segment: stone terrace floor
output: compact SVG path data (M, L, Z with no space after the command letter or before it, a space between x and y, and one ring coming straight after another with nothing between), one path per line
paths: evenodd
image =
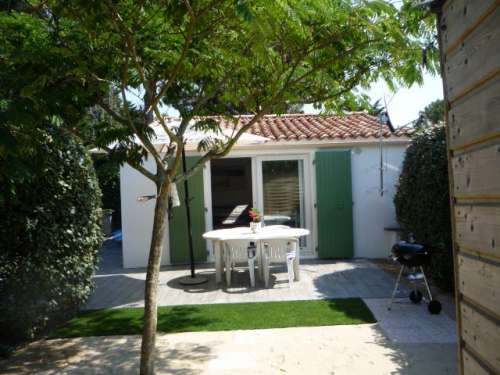
M364 259L349 259L351 260L305 261L301 263L301 280L294 283L292 288L288 288L286 267L277 266L272 269L271 284L269 288L265 288L258 276L256 288L250 288L248 273L244 267L235 269L232 275L232 286L228 289L224 281L220 284L216 285L214 268L209 265L197 266L197 273L208 278L208 283L189 287L180 285L179 279L189 274L187 267L162 267L158 296L158 306L197 304L253 302L336 298L362 298L375 316L381 329L394 342L418 342L450 343L455 341L455 330L452 296L440 293L437 298L441 301L444 307L443 313L435 317L428 313L425 304L413 305L407 298L409 291L408 286L402 285L391 311L387 311L387 304L394 286L396 266L384 261L372 261ZM100 253L99 270L94 278L96 289L84 309L132 307L143 307L144 280L146 276L145 269L122 269L121 264L121 247L119 242L107 241Z
M292 288L288 287L286 266L275 265L272 270L270 287L266 289L256 270L256 288L249 287L249 275L245 267L237 267L232 274L231 288L226 287L225 281L218 285L215 281L215 271L211 265L197 265L197 273L208 278L208 282L197 286L186 287L179 284L179 279L189 274L186 266L162 267L158 297L158 306L192 304L249 302L357 297L361 298L378 299L389 297L394 286L394 277L369 260L360 259L358 260L335 261L327 260L301 261L301 280L294 283ZM121 249L118 242L108 241L101 251L99 270L95 276L96 290L86 305L85 309L92 309L122 307L136 307L143 306L143 300L145 269L122 269L121 264ZM401 297L409 292L403 285Z

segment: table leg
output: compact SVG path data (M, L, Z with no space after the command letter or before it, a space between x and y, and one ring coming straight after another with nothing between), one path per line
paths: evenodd
M222 256L221 245L220 241L217 240L213 242L214 248L215 267L216 271L216 284L221 283L222 279Z
M293 242L293 247L294 245L296 255L293 263L294 273L294 280L296 281L300 281L300 247L299 242L298 240Z

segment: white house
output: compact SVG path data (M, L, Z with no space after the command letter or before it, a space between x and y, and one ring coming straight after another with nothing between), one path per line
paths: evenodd
M393 134L385 125L382 129L377 119L361 111L338 116L298 114L266 116L248 131L257 141L238 143L227 157L207 163L202 171L189 181L195 253L196 259L201 262L212 260L211 244L202 239L201 234L212 229L248 224L248 208L259 207L266 224L280 224L308 228L312 234L301 242L301 258L313 258L386 257L389 252L384 236L384 228L396 226L393 198L411 128L399 128ZM153 217L154 200L140 203L138 197L155 193L154 184L126 164L120 170L124 268L146 267ZM162 265L186 263L188 258L185 210L183 206L175 208L167 230ZM193 150L188 152L188 162L193 162L198 154ZM154 164L150 157L145 166L153 170ZM231 126L222 119L218 119L223 127ZM239 121L243 123L251 117L242 116Z

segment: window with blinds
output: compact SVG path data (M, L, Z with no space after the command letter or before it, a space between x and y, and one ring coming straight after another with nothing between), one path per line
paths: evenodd
M262 162L263 188L263 206L264 222L268 225L274 225L279 224L294 227L305 227L304 216L303 165L303 160L271 160Z

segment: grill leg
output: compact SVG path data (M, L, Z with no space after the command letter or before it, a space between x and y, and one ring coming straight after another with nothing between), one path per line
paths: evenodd
M414 292L417 293L418 291L418 279L416 279L417 269L417 267L412 267L411 270L411 275L412 273L414 277L410 279L410 281L413 287Z
M431 291L426 277L422 266L420 266L420 270L422 273L423 277L427 292L428 292L429 300L430 301L432 301L433 298L432 297Z
M405 267L403 264L400 269L400 271L396 281L394 289L392 293L390 301L387 308L389 309L387 310L391 310L391 307L394 299L399 287L400 280L402 276Z

